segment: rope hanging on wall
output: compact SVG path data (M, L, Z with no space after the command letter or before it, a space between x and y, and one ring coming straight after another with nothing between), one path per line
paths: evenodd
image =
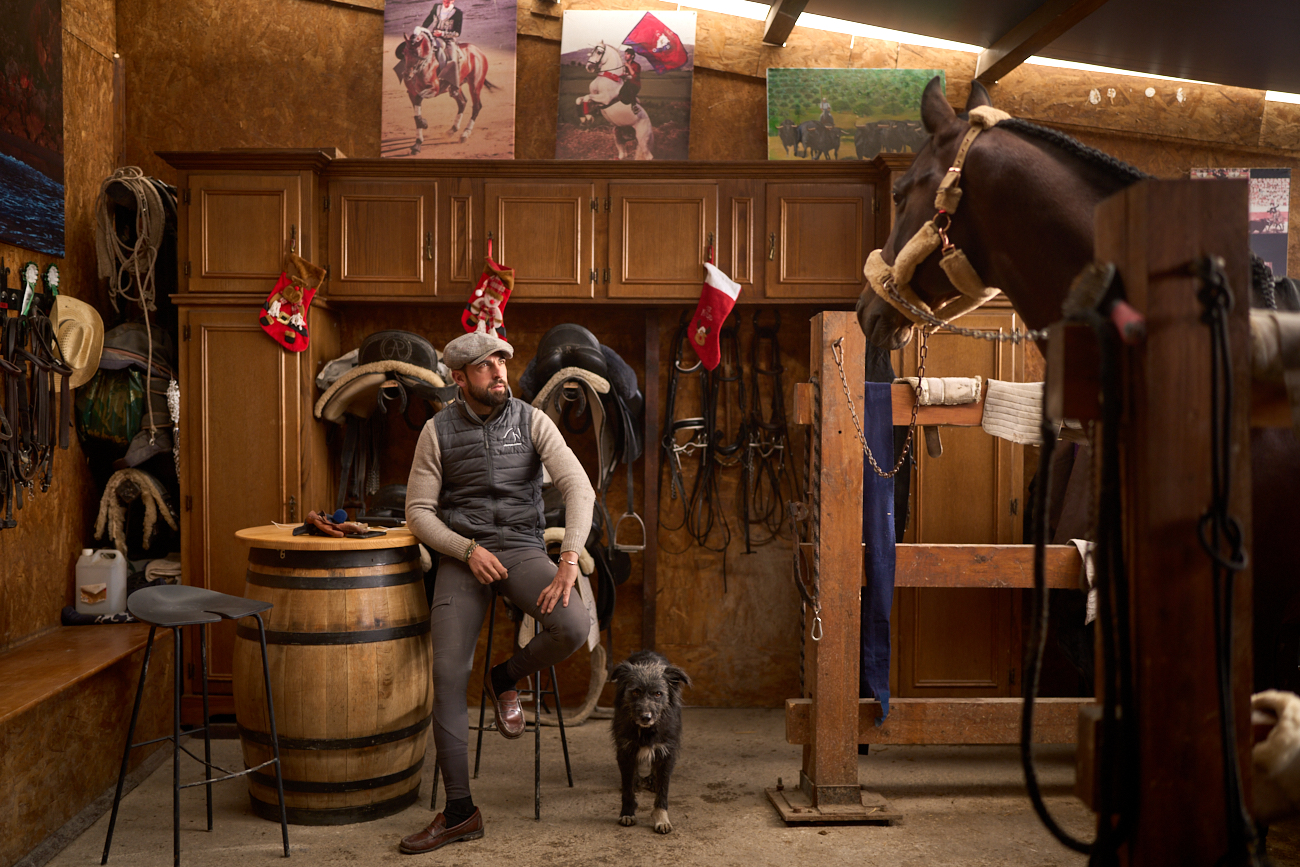
M119 296L140 305L148 342L146 371L151 375L153 370L153 338L149 312L156 310L155 268L166 227L167 212L164 206L163 195L168 197L167 205L176 210L175 196L166 186L145 176L139 167L129 166L116 169L101 185L96 204L95 243L99 277L109 279L109 300L117 311ZM111 189L118 184L135 200L134 243L129 242L131 233L116 226ZM152 412L149 417L150 439L157 433Z

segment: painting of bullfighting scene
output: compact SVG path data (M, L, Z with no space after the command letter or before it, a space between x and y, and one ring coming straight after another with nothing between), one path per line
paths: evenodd
M65 253L65 216L62 21L60 0L0 0L0 18L6 25L0 62L4 75L0 77L0 242L61 258Z
M1291 168L1243 168L1209 167L1190 169L1190 177L1194 179L1244 179L1248 181L1249 221L1249 245L1252 253L1262 258L1276 277L1288 276L1288 252Z
M384 11L381 157L439 159L513 159L516 86L516 0L386 0Z
M945 75L941 69L815 69L769 68L767 74L767 130L769 159L831 159L868 160L883 152L917 152L927 139L920 120L921 94L931 78Z
M565 11L563 18L556 159L633 159L686 160L688 156L696 19L695 12L591 11Z

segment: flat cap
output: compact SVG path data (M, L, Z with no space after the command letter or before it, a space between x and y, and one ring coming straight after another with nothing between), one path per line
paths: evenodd
M445 345L442 358L447 367L453 370L459 370L470 364L476 364L499 352L503 353L507 359L513 358L513 349L510 344L493 334L477 331L456 337Z

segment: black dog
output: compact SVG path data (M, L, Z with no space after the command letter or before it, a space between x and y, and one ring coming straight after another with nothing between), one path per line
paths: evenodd
M617 684L611 731L622 781L621 825L628 826L636 823L636 789L638 785L655 794L652 818L655 832L665 834L673 831L667 812L669 782L679 753L681 740L681 690L692 683L686 673L655 652L643 650L633 654L613 670L611 677Z

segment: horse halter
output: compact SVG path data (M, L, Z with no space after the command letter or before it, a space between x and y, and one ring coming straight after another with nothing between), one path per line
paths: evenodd
M938 187L935 197L936 215L924 224L897 254L893 266L884 262L882 249L873 250L864 266L865 279L874 292L925 333L933 333L939 326L934 321L947 323L983 305L1000 291L985 284L962 251L951 242L948 235L962 192L959 185L965 159L975 139L981 132L1010 117L1007 113L989 106L979 106L969 112L970 128L963 139L952 164ZM960 295L931 309L909 285L917 267L935 250L942 250L940 266Z

